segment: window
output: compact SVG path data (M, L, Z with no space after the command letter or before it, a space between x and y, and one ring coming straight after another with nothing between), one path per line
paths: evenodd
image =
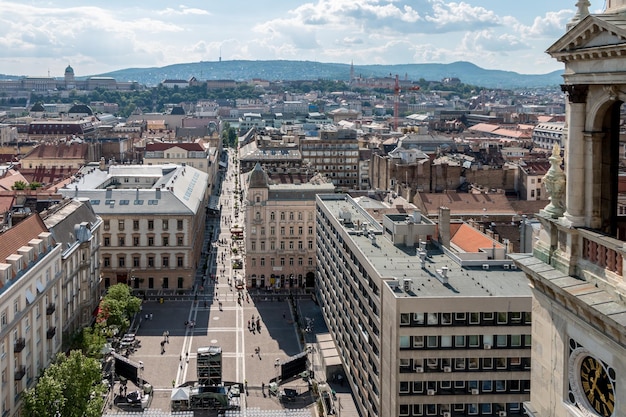
M469 335L468 338L470 347L478 347L479 345L479 336L477 335Z
M313 258L309 257L308 260L308 266L313 266Z
M260 259L260 266L265 266L265 258L263 257L261 258Z
M513 312L511 313L510 314L510 319L511 323L515 323L517 324L522 322L522 313L520 312Z
M149 256L148 259L148 267L154 267L154 256Z
M163 236L162 238L163 246L169 246L169 237L167 236Z
M303 228L304 227L300 226L298 228L298 234L301 235L303 234Z
M465 347L466 342L465 340L465 336L463 335L456 335L455 338L455 347Z
M289 264L290 266L294 266L294 259L295 258L291 257L289 259Z
M285 248L285 243L286 242L282 241L280 243L280 250L283 250L284 252Z
M298 241L298 249L301 250L303 249L303 241Z
M421 381L413 381L412 385L412 392L415 393L422 393L423 391L423 382Z
M148 246L154 246L154 238L153 236L149 236L148 239Z
M506 381L504 380L496 380L495 383L495 387L497 392L505 392L506 390Z
M430 369L436 370L439 369L439 362L437 358L427 358L426 363L427 368Z
M430 325L437 325L438 323L438 314L436 313L428 313L427 316L427 324Z
M468 361L468 369L472 370L476 370L479 369L479 359L477 358L469 358Z
M134 256L133 259L133 267L139 267L140 265L140 257L138 256Z
M183 236L177 236L177 245L179 246L183 246L184 244L184 240Z
M458 322L462 322L466 321L466 313L455 313L454 320Z
M441 313L441 324L444 325L448 325L452 324L452 314L450 313Z
M481 411L483 415L491 415L492 413L492 404L490 403L481 403ZM491 383L491 381L486 381L484 382L489 382L490 385ZM491 391L491 390L492 389L488 390Z
M251 261L251 265L252 267L256 267L256 258L252 258Z
M123 236L119 236L118 239L118 246L125 246L125 237Z
M125 258L124 256L120 256L118 259L118 267L122 268L125 267Z
M270 266L274 267L275 265L275 258L271 257L273 258L270 258Z
M496 345L499 347L506 347L507 345L507 336L505 335L497 335L496 338Z
M140 242L140 240L139 236L133 236L133 246L139 246Z
M148 230L153 230L154 228L154 220L148 220Z
M110 230L110 220L103 220L103 226L104 230Z
M177 259L177 267L183 267L184 265L184 257L182 256L178 256Z
M295 227L291 226L289 228L289 235L292 236L294 235L294 228Z
M485 369L492 369L493 367L493 358L487 357L483 358L482 359L482 368Z
M486 345L493 346L493 335L483 335L483 345Z
M275 226L271 226L270 229L270 235L273 236L275 235Z
M469 320L470 324L480 324L480 314L478 313L470 313L470 317Z
M445 336L441 336L441 347L444 348L448 347L452 347L452 336L448 335L443 335Z
M410 337L408 336L400 336L399 339L399 348L402 349L404 348L405 349L410 347Z
M438 346L438 337L436 336L428 336L427 339L427 347L430 348L434 348Z
M111 265L110 261L110 257L109 256L105 256L104 258L103 256L103 261L104 267L110 267Z
M280 212L280 220L283 221L285 220L285 212Z
M265 227L261 227L260 233L261 235L265 235Z
M407 404L400 404L399 409L399 415L402 416L408 416L409 414L409 405ZM408 392L408 383L406 383L407 385L407 391L403 392L402 389L402 385L403 383L401 381L400 385L400 389L401 389L400 393L404 393Z
M298 259L298 265L301 266L303 265L303 258L301 257L299 258Z
M280 259L280 266L285 266L285 259L286 258L282 257Z
M308 249L311 250L313 249L313 242L314 241L310 240L308 242Z
M169 228L169 219L163 219L162 222L162 230L168 230Z
M424 319L425 313L413 313L413 320L416 324L423 325L424 323Z
M511 335L511 346L514 347L520 347L521 345L521 335Z
M413 336L413 347L416 348L423 348L424 346L424 336Z
M465 358L454 358L454 365L455 369L460 370L466 369L465 368Z
M400 316L400 325L403 326L410 325L410 315L407 313L401 313Z
M118 230L122 231L123 229L124 231L125 225L125 220L118 220Z
M308 234L311 235L313 234L313 228L314 227L310 226L308 228Z
M468 404L467 406L467 410L469 415L477 415L478 413L478 405L474 403L472 404Z
M303 220L302 219L302 212L298 212L297 215L298 222L299 221Z
M486 313L482 313L482 317L484 321L493 321L494 319L494 314L493 312L490 312Z
M177 220L177 230L183 230L183 220L179 220L181 219Z
M169 267L169 256L162 256L162 266L165 267Z
M256 241L251 241L251 251L256 251Z
M497 323L500 324L505 324L508 322L507 317L507 313L505 312L498 312L497 315Z
M277 242L273 241L270 241L270 250L273 250L271 251L275 250L275 243Z
M507 362L506 358L496 358L496 368L499 369L506 369L507 367Z
M531 347L532 345L532 336L528 334L526 334L522 337L524 337L524 346L527 347Z
M133 230L139 230L139 220L133 220Z
M109 236L105 236L103 240L105 241L103 243L105 247L111 246L110 245L110 238Z
M270 220L273 221L275 220L275 212L272 211L270 214Z
M399 392L402 393L408 393L409 391L409 382L407 381L401 381L400 383ZM408 411L407 409L407 413L408 415Z
M291 212L289 214L289 220L292 221L294 220L294 214L295 213Z
M285 227L283 226L280 227L280 232L281 236L284 236L285 234Z

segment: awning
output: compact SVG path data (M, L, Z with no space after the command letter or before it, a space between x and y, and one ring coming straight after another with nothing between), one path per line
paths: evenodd
M38 279L36 282L37 293L38 291L40 294L44 292L45 287Z
M28 304L32 304L35 299L35 297L31 291L29 290L31 289L27 289L25 293L25 296Z

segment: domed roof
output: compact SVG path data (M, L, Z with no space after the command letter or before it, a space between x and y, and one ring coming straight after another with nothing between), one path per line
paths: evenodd
M66 75L67 74L70 73L74 74L74 72L73 68L69 65L68 65L65 70Z
M269 179L267 175L259 163L257 163L254 168L250 174L249 181L249 188L267 188L269 183Z
M82 114L93 115L93 111L92 110L89 106L82 104L75 104L68 110L68 114L77 114L75 113Z

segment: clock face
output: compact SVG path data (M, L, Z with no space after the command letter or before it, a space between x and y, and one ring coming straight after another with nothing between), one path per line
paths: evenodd
M603 363L592 356L584 356L580 363L579 374L582 391L589 406L598 414L603 417L609 417L613 415L615 400L615 394L613 385L613 381Z

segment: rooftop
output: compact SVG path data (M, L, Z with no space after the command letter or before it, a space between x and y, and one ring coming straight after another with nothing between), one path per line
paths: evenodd
M319 195L318 201L339 221L340 217L350 216L350 222L341 221L341 227L356 247L356 251L361 252L383 279L398 281L401 288L405 279L410 280L412 290L408 292L396 292L397 297L483 297L487 296L504 297L529 297L531 293L524 275L521 271L512 270L510 266L496 266L485 263L486 267L481 264L473 267L462 267L450 256L434 244L418 245L426 250L427 255L422 266L419 247L396 245L390 240L388 231L383 232L383 227L351 199L341 195ZM427 225L429 220L422 216L417 224ZM442 278L445 273L447 279Z

